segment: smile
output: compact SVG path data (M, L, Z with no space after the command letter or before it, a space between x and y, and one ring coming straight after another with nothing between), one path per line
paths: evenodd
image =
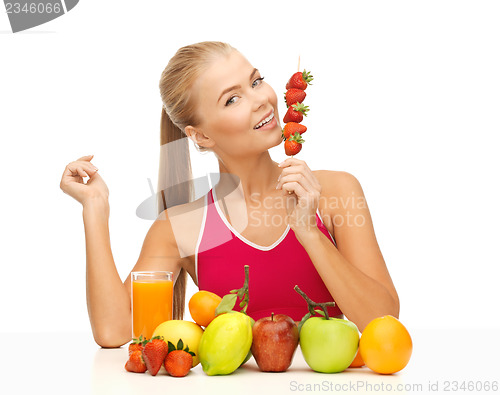
M274 117L274 110L272 110L270 115L269 115L260 122L254 127L254 129L258 129L263 126L271 122Z

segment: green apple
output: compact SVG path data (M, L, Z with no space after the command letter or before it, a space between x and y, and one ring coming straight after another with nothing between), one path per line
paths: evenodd
M335 373L344 371L351 363L354 359L358 348L359 340L359 335L357 326L353 323L345 319L318 317L310 317L303 323L300 333L300 348L306 362L314 371L325 373Z

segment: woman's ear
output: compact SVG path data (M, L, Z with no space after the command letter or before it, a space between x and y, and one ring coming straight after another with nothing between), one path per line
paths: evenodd
M212 148L215 144L215 142L210 138L204 134L201 130L190 125L189 125L185 127L185 132L188 137L189 138L196 144L201 147Z

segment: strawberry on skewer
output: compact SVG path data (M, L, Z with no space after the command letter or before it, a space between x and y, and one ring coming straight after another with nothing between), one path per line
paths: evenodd
M290 89L295 88L303 90L307 90L306 89L308 85L312 85L311 82L313 80L313 76L308 72L305 70L302 72L298 72L294 73L286 85L286 90Z
M294 122L288 122L283 129L282 133L283 135L283 139L286 140L291 136L295 135L297 133L301 135L305 132L307 131L307 127L301 124Z
M291 104L302 103L306 96L306 94L304 90L299 89L295 88L290 88L292 89L288 89L285 93L285 101L288 108Z
M299 55L298 67L298 71L291 76L286 85L285 100L287 107L287 111L283 119L285 126L282 131L282 135L285 142L285 154L292 157L298 153L302 148L304 141L301 135L308 129L300 123L307 114L309 107L303 104L306 95L305 91L308 85L312 85L313 76L307 70L300 72L300 57ZM293 193L289 190L289 194Z
M295 134L297 135L291 136L285 141L285 151L286 155L291 156L298 154L302 148L302 144L305 142L302 138L300 134Z
M307 112L309 111L309 107L305 105L302 103L298 103L290 106L287 111L283 119L283 123L294 122L299 123L303 120L303 116L307 116Z

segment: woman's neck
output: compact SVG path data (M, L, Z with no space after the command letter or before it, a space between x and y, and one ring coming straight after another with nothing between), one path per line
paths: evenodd
M267 151L260 156L237 161L223 161L219 158L220 181L217 185L217 190L222 196L226 196L237 188L247 201L252 196L260 198L267 196L274 191L281 171L277 163L272 160Z

